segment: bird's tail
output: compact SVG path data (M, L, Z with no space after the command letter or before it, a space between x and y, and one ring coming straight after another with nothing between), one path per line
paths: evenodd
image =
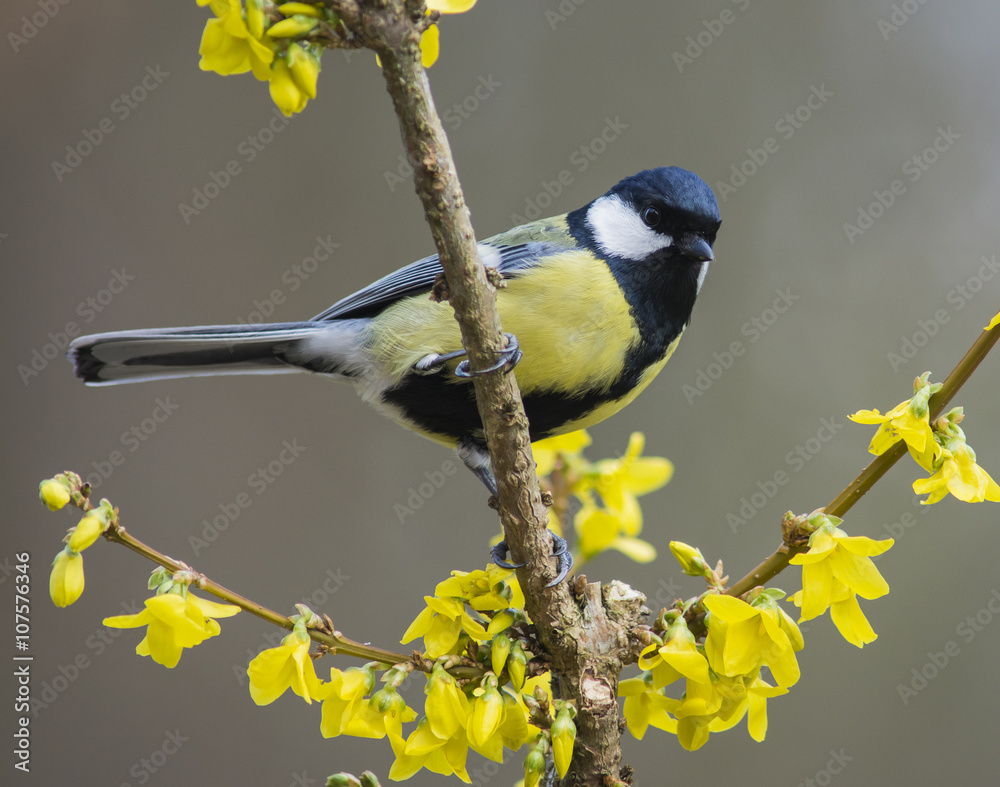
M106 385L182 377L239 374L268 374L306 371L347 372L337 368L345 358L336 358L336 344L349 351L354 326L347 321L339 327L336 323L311 321L257 325L212 326L122 331L81 337L73 341L68 353L77 377L92 385Z

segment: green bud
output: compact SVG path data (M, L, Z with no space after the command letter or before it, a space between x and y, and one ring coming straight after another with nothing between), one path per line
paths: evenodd
M344 772L328 776L327 783L327 787L361 787L361 783L354 775Z
M361 787L381 787L380 783L375 774L370 771L366 771L361 774L360 781Z

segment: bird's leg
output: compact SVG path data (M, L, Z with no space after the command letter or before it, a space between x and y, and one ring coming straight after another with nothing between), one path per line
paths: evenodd
M492 496L497 496L497 485L488 453L483 445L470 436L460 439L457 445L458 454L463 462L484 484ZM552 555L558 559L557 575L546 587L552 587L563 581L573 567L573 559L565 539L550 532L553 544ZM512 569L523 567L526 563L510 563L506 560L509 550L506 540L502 540L490 550L492 561L501 568Z

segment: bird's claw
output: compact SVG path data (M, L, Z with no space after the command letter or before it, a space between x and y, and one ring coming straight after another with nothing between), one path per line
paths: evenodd
M557 558L557 576L545 586L552 587L562 582L569 573L573 566L573 557L564 538L552 533L553 548L552 555ZM526 563L511 564L506 560L509 550L506 541L502 540L491 549L490 553L494 563L502 568L513 569L524 567Z
M464 360L457 365L454 373L458 377L467 379L487 374L502 368L507 367L506 371L510 371L521 359L523 354L519 347L519 343L515 335L508 333L503 333L508 342L506 348L497 352L498 358L496 362L487 368L479 370L471 370L468 359Z

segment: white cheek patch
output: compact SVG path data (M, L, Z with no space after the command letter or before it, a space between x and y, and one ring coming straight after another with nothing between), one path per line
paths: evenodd
M607 255L634 260L641 260L656 252L672 245L672 238L658 233L646 225L632 207L623 202L617 195L601 197L592 204L587 214L587 219L598 247Z
M698 275L696 289L696 294L699 294L703 284L709 268L709 261L704 261L706 262L701 263L701 267Z

